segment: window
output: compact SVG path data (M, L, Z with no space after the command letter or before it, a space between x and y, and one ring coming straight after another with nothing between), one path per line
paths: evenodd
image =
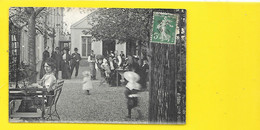
M90 55L91 51L91 37L89 36L82 36L82 56L84 57L88 57L86 56Z

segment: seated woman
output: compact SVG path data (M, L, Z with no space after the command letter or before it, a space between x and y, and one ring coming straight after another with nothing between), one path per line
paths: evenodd
M44 65L44 69L46 73L40 81L39 85L37 86L40 88L42 87L47 88L48 94L48 95L52 95L54 94L54 90L57 82L55 75L56 69L56 65L54 61L51 58L47 60ZM47 106L51 105L51 103L53 99L52 98L54 97L50 96L47 96Z
M45 74L42 78L38 84L37 83L33 84L31 86L27 86L30 87L47 88L48 95L52 95L54 94L54 90L57 82L55 75L56 68L55 61L54 63L53 59L50 58L46 60L44 64L44 69L46 73ZM36 111L35 105L37 104L31 100L22 100L22 101L17 111L18 112L32 112ZM51 96L47 96L47 100L46 104L47 106L51 105L52 101L53 101L53 97Z
M53 90L55 86L57 81L56 80L55 74L56 68L55 61L54 63L53 58L52 60L51 58L47 60L44 65L44 69L46 73L40 81L38 88L39 87L46 87L48 92L53 91Z

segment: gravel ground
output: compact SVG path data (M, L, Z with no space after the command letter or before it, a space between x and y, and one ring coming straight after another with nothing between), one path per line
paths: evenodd
M65 81L61 95L57 104L57 110L61 118L61 122L66 122L89 123L135 123L146 124L148 120L148 91L140 92L140 97L139 106L142 112L144 117L141 119L137 119L137 114L136 110L132 110L132 119L126 118L127 112L126 104L126 100L124 94L124 90L125 90L124 86L114 87L109 87L106 83L99 86L100 82L100 76L97 76L98 80L93 80L93 89L90 91L91 95L86 95L82 90L82 82L81 84L82 79L81 72L84 70L88 70L88 68L81 66L79 72L80 72L77 78L73 77L69 80L65 80Z

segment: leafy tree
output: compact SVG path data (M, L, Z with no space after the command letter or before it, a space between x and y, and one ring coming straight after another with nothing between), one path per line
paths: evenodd
M55 35L55 29L47 24L47 20L50 15L50 13L52 13L50 9L46 7L13 7L9 8L9 20L17 27L21 29L25 27L28 31L28 57L30 68L32 71L36 72L36 56L35 43L36 35L38 34L43 35L44 43L44 47L48 46L47 45L47 40L48 36L54 39ZM85 13L90 10L94 10L92 9L80 8L81 13ZM31 75L30 82L35 82L36 80L36 75ZM74 8L65 8L64 7L65 11L70 11L76 9ZM66 23L61 23L64 24Z
M14 24L15 25L21 29L24 27L27 27L28 29L28 57L29 61L30 69L36 72L36 53L35 44L36 34L39 33L43 34L44 33L46 34L48 29L49 29L46 24L45 19L46 14L48 13L45 7L13 7L9 9L10 14L9 15L9 20L11 20ZM36 82L36 74L35 76L30 76L32 77L28 80L31 82Z
M84 31L85 34L90 34L97 40L118 40L122 42L132 43L128 41L138 41L139 45L138 44L139 50L141 47L148 51L149 63L149 86L150 84L149 96L150 100L149 105L149 122L161 122L176 123L177 119L176 90L177 74L180 67L177 60L176 49L178 45L186 43L178 39L176 45L170 45L155 43L150 43L150 33L152 26L152 17L154 11L159 12L163 12L175 14L179 12L183 12L183 10L161 9L136 9L114 8L106 9L99 9L91 14L89 16L89 24L93 26L88 30ZM185 26L185 20L184 22L180 22L179 26ZM184 18L185 14L180 17ZM183 59L185 63L185 59Z
M126 42L132 44L130 43L135 43L138 41L139 45L146 48L148 41L149 43L150 28L151 24L148 23L150 22L152 15L152 10L150 9L137 9L117 8L101 8L89 15L89 24L93 26L89 30L85 30L84 34L91 34L94 38L96 40L119 40L119 43Z
M47 27L46 20L46 16L50 13L47 9L46 7L42 7L38 8L34 7L12 7L10 8L9 9L9 20L11 20L14 24L16 26L21 29L24 27L28 28L29 25L30 11L35 10L35 13L38 9L38 14L36 16L35 20L35 24L36 34L44 34L44 31L47 30L49 36L52 32L52 28L48 26Z

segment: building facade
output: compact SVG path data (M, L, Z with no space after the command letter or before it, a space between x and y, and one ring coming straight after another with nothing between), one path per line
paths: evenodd
M84 31L86 31L90 29L91 27L92 26L88 24L89 16L88 14L87 16L83 18L75 23L71 25L70 30L71 28L71 50L72 52L74 48L78 48L79 52L82 56L82 58L87 58L88 56L91 52L92 49L96 55L106 55L108 52L113 51L117 51L120 53L122 50L125 55L126 53L126 43L122 43L118 44L116 40L97 41L93 39L94 38L90 35L88 35L84 34Z
M45 23L51 30L47 33L51 33L48 35L44 36L44 34L38 33L37 33L35 42L36 46L36 63L38 64L42 59L42 54L46 46L49 46L50 50L49 48L50 55L54 48L59 46L60 41L64 39L66 40L68 40L64 38L63 29L63 16L64 8L47 8L45 9L47 13L45 16ZM28 30L26 26L21 29L20 42L20 61L25 62L23 63L28 63Z

